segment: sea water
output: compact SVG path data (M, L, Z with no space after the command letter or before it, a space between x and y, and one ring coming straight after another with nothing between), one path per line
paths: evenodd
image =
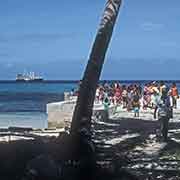
M46 107L47 103L62 101L64 92L71 91L71 89L77 89L78 86L76 82L60 82L62 81L56 82L52 81L36 82L32 83L28 82L24 82L8 81L0 81L0 128L5 128L11 126L25 127L40 128L46 128L48 123L47 122L47 118ZM144 85L147 81L120 81L120 83L125 85L133 83ZM180 90L180 82L176 81L178 89ZM172 82L167 82L167 85L171 85Z
M77 83L72 83L50 82L33 82L35 83L29 82L10 82L4 81L0 83L0 128L6 128L12 126L24 127L41 128L47 128L47 118L46 107L47 103L62 101L64 97L63 93L66 91L70 91L77 88Z

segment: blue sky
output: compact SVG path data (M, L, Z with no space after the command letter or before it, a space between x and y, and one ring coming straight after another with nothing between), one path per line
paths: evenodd
M79 0L75 1L59 0L33 0L29 1L21 0L0 0L0 79L13 79L17 73L25 70L38 72L47 79L80 79L88 59L89 55L105 4L106 0ZM179 25L180 13L179 9L180 5L180 0L167 1L163 0L124 0L120 12L110 46L108 50L101 78L104 79L179 79L180 75L179 64L180 66L180 23Z

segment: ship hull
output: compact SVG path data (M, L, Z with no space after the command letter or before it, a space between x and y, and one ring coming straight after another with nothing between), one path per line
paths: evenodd
M43 81L43 78L41 76L37 76L33 73L35 72L31 72L28 74L29 73L24 74L26 73L22 74L20 73L16 75L16 81L21 82L38 82Z
M16 79L16 82L42 82L44 80L42 79L36 79L30 80L20 79Z

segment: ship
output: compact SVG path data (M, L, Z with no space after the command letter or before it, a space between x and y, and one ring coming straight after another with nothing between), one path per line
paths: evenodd
M43 81L43 77L37 75L36 76L34 72L29 72L31 73L18 73L16 76L16 81L21 82L36 82Z

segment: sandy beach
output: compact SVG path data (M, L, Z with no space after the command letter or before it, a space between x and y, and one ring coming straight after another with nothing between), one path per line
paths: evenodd
M166 179L170 178L175 179L179 177L180 163L179 164L180 150L179 152L180 145L179 141L180 129L180 124L178 116L169 122L169 139L167 143L160 141L159 134L159 124L158 120L153 120L153 115L144 114L138 118L126 117L125 118L126 112L122 118L122 113L117 113L115 117L110 119L106 122L96 122L94 125L94 139L97 145L98 152L97 154L99 163L106 165L115 159L119 159L119 161L123 164L123 168L127 169L134 173L139 177L143 179L149 178L160 179Z
M180 146L180 142L179 138L180 134L180 120L179 122L180 113L179 109L174 110L174 118L170 120L169 127L169 140L165 143L160 140L159 124L158 120L153 120L153 110L140 111L140 117L134 118L133 116L133 112L128 112L119 107L113 117L105 121L95 120L94 119L92 127L93 133L93 141L96 146L96 159L98 164L104 167L108 167L116 160L121 164L121 168L129 171L136 175L141 179L149 178L160 179L174 178L175 179L179 176L180 166L180 152L179 150ZM37 131L31 134L39 136L46 139L58 136L61 131L57 130L53 130L42 133ZM15 140L26 140L32 141L33 138L18 137L18 139L15 135L11 137L11 142ZM1 138L1 140L8 140L8 135L5 139L5 137Z

